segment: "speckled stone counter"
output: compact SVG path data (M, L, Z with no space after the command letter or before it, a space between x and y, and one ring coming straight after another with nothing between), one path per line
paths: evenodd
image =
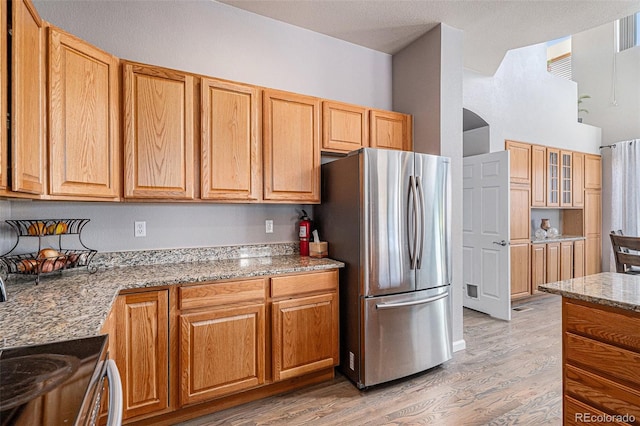
M558 242L570 241L574 241L585 240L585 236L578 236L562 235L557 237L549 237L542 239L536 239L535 237L531 237L531 244L542 244Z
M99 270L95 275L84 271L73 271L41 277L40 284L36 286L32 280L13 280L7 284L8 301L0 304L0 348L43 343L95 335L99 333L116 297L121 290L246 277L262 276L340 268L345 264L329 259L319 259L294 255L241 258L120 267Z
M637 312L640 312L640 275L632 275L617 273L606 272L573 279L539 285L538 289L542 291L563 296L567 298L576 299L597 304L609 306Z

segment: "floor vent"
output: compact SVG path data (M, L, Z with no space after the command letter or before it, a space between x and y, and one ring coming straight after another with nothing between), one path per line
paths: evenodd
M520 306L519 306L512 309L514 311L523 312L528 311L534 309L530 307Z

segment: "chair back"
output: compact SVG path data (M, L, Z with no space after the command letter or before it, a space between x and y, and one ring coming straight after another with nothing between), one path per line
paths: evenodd
M640 237L635 237L619 235L612 231L610 235L611 241L616 263L616 271L620 273L640 273L640 246Z

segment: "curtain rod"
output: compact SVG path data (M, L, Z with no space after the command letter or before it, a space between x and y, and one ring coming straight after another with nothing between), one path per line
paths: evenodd
M616 144L612 144L608 145L600 146L599 149L608 148L615 148L616 146Z

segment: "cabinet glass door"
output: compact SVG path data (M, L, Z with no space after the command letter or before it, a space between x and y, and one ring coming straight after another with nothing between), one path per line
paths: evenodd
M561 188L561 206L572 206L572 154L563 152L561 156L562 161L561 163L562 175Z
M547 206L559 206L559 151L555 150L548 149L548 187Z

